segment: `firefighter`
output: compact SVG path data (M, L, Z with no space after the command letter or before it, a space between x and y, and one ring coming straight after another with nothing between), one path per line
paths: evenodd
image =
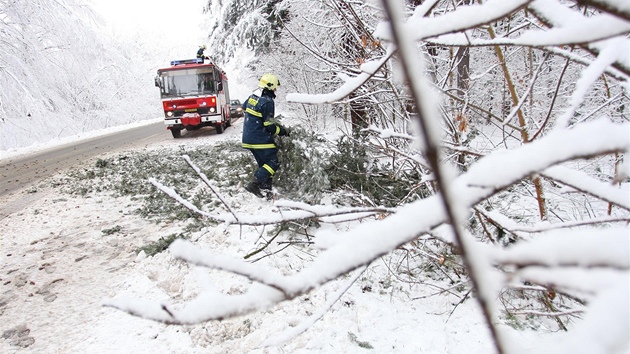
M196 58L201 58L205 60L206 59L210 60L210 57L206 55L205 54L204 52L207 48L208 47L204 44L199 47L199 48L196 55Z
M277 154L278 150L274 140L274 136L289 136L289 130L278 123L274 121L275 106L274 102L276 89L281 84L274 74L264 74L259 81L259 89L253 92L243 104L244 118L242 141L242 146L252 152L258 166L253 178L244 189L259 197L263 197L261 190L272 190L272 180L280 165Z

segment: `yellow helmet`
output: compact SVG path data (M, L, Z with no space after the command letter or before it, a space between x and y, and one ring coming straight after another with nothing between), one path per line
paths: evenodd
M259 87L262 88L266 88L270 90L275 90L279 85L280 87L280 83L278 79L275 75L271 74L264 74L261 78L259 82Z
M203 49L207 49L207 48L206 44L202 44L204 45L201 45L202 50Z

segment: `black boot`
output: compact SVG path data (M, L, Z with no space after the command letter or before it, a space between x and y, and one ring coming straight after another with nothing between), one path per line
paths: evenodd
M273 198L272 184L272 180L271 178L266 181L260 184L259 187L261 191L261 194L268 200L272 200Z
M245 187L246 190L260 198L263 198L263 196L260 189L260 183L256 180L252 180L254 181L249 182Z
M262 190L272 191L272 179L270 178L265 182L260 184L259 188Z

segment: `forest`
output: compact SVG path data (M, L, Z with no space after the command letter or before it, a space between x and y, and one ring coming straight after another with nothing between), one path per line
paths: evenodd
M113 127L138 121L147 116L158 116L160 112L154 102L156 92L145 89L152 79L146 73L156 65L155 50L152 46L141 45L139 41L128 40L122 41L106 33L104 19L82 0L51 1L47 0L23 1L1 0L0 5L0 100L0 150L14 149L95 130Z

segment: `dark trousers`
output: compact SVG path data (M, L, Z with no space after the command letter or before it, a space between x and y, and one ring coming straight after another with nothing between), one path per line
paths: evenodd
M271 189L272 179L275 174L280 166L277 154L278 150L275 148L271 149L248 149L251 151L255 158L259 168L255 171L254 176L257 181L263 189Z

